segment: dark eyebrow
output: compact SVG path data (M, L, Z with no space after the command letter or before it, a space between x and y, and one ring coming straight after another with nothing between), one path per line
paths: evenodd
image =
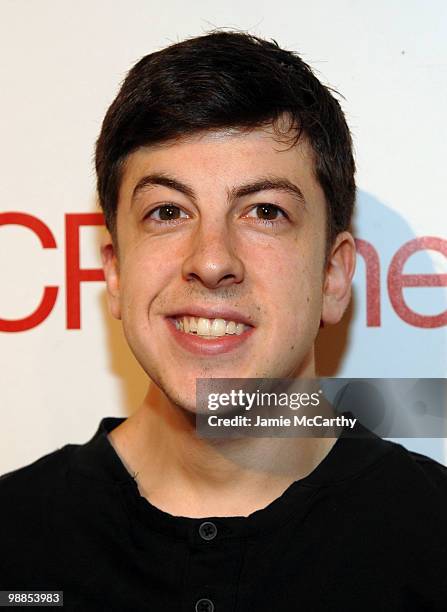
M292 195L306 207L306 201L300 188L296 185L286 178L278 177L262 177L250 183L233 188L228 191L228 197L230 201L266 190L273 190L285 192ZM133 191L132 200L137 196L139 192L150 186L163 186L177 191L185 195L195 202L196 199L194 190L189 186L174 178L164 174L157 173L144 176L137 183Z
M193 189L185 184L165 174L151 174L143 177L139 180L134 189L132 195L132 200L134 200L138 193L149 186L163 186L180 192L187 196L192 200L195 200L195 195Z
M238 198L267 190L274 190L288 193L294 196L306 207L306 202L303 193L299 187L287 179L278 177L265 177L243 186L233 188L230 192L230 199Z

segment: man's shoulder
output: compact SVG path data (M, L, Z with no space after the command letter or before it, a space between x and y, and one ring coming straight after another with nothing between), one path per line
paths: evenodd
M368 490L365 494L373 504L387 502L398 512L405 508L405 515L410 521L417 516L440 516L440 511L447 512L447 467L431 457L409 449L398 443L382 439L379 443L388 446L389 452L384 455L382 460L376 463L369 475L365 474L364 483Z
M414 451L406 450L403 452L407 454L409 460L426 480L430 484L436 489L440 490L443 494L447 496L447 467L434 459Z
M380 484L393 482L396 490L402 488L417 495L422 490L427 489L438 490L447 496L447 466L435 459L405 446L397 440L384 438L357 422L352 435L342 436L344 442L345 452L343 456L344 472L348 471L351 476L369 480L369 475ZM344 467L349 464L349 468Z
M35 493L41 495L47 490L52 488L59 483L64 478L71 456L80 445L68 444L41 457L29 464L4 474L0 476L0 498L5 500L10 498L11 496L18 497L22 496L28 498Z
M365 503L365 508L389 503L390 508L406 507L406 516L411 515L411 509L425 508L426 512L443 508L447 512L447 467L439 461L405 446L397 441L383 438L358 424L356 435L346 436L334 457L337 470L330 464L330 475L334 476L333 483L338 485L348 501L350 497L348 490L352 492L354 501L360 496ZM331 484L328 477L327 484Z
M98 459L103 457L107 444L105 435L108 430L121 423L125 419L116 417L104 417L93 436L84 443L69 443L57 449L42 456L31 463L0 476L0 496L7 494L23 492L28 497L35 494L41 496L46 490L53 489L66 482L69 471L88 471L89 466L96 467L96 472L99 472Z

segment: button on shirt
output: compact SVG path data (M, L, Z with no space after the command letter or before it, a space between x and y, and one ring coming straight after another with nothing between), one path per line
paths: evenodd
M214 610L214 605L212 601L208 599L200 599L196 604L195 608L196 612L213 612Z
M64 610L123 612L270 612L278 610L306 612L375 610L382 612L447 610L447 467L392 442L380 439L357 423L352 432L343 432L326 457L310 475L291 484L277 500L248 516L194 518L172 515L157 508L139 494L138 487L109 442L107 434L124 419L105 418L92 440L82 445L68 445L19 470L0 477L0 590L64 590Z
M205 521L207 522L202 523L199 528L199 533L201 537L205 540L210 540L214 539L217 534L217 528L215 524L209 521Z

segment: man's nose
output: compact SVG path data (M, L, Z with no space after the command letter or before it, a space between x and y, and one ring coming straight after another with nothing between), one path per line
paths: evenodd
M216 288L228 286L242 281L244 277L244 266L234 247L234 241L226 224L222 223L217 226L213 224L202 224L191 238L188 254L183 263L182 268L183 277L189 281L194 280L199 281L208 288Z

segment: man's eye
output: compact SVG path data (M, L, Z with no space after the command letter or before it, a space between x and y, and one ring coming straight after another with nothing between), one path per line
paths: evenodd
M246 217L254 218L251 213L254 213L257 219L262 222L268 223L277 220L279 216L287 219L287 216L282 209L275 205L271 204L261 204L254 207Z
M168 205L163 205L156 208L151 211L144 218L160 222L167 222L174 221L178 220L182 218L187 218L187 215L180 208L176 206L171 204L166 204Z

